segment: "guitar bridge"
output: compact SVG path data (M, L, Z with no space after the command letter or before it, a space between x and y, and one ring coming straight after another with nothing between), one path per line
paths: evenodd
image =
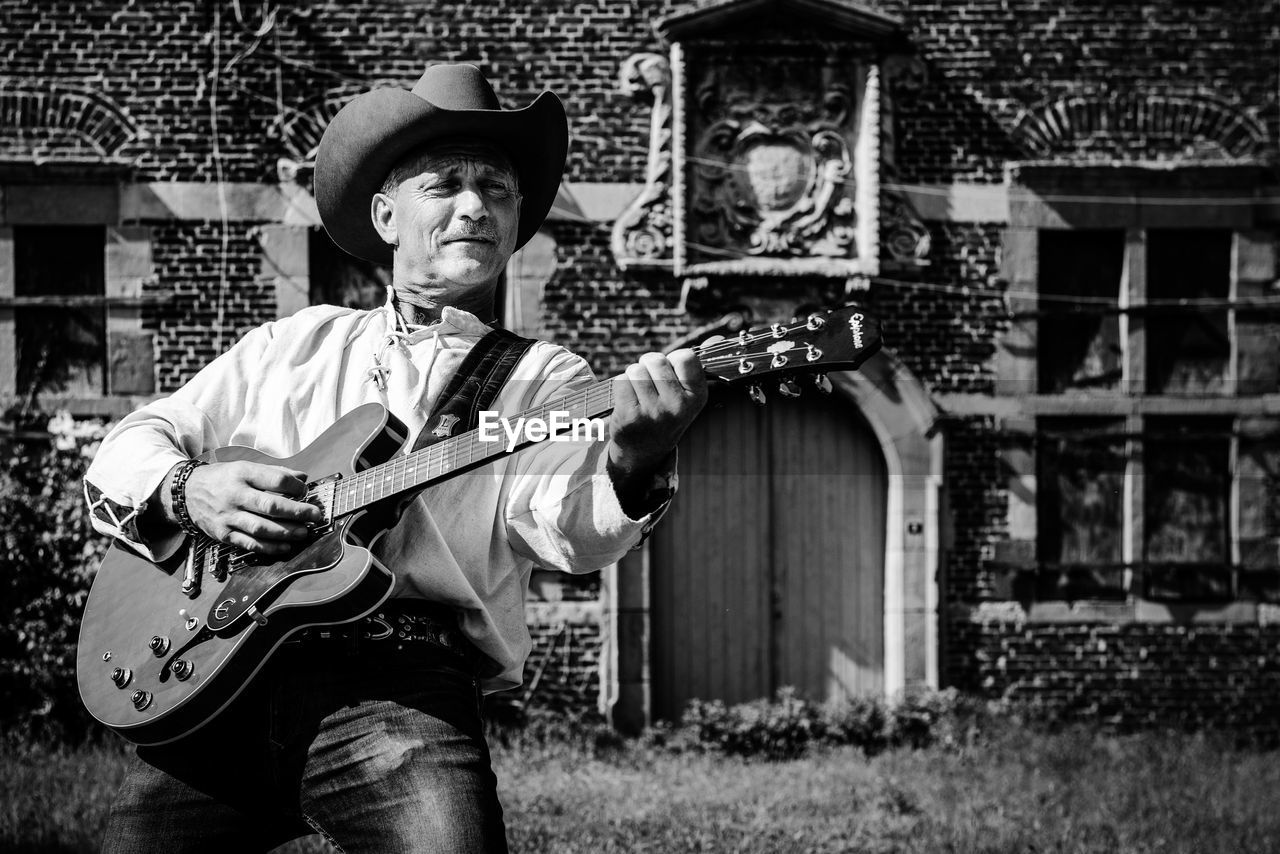
M208 570L220 581L217 577L218 545L215 541L207 537L193 537L188 549L182 586L183 593L189 598L194 599L199 595L204 574Z
M317 535L329 532L332 528L337 483L342 477L341 473L337 473L308 484L305 500L321 509L324 515L324 521L311 529Z

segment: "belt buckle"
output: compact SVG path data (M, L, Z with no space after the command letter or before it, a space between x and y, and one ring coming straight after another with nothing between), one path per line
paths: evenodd
M367 617L366 622L375 626L377 628L366 627L361 629L361 637L365 640L376 641L385 639L394 634L394 630L390 623L385 620L382 614L377 614L379 615Z

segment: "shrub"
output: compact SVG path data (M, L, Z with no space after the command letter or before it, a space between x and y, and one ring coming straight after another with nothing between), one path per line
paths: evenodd
M692 701L677 724L659 724L645 736L652 745L675 751L701 751L778 760L798 757L814 745L852 745L871 755L895 746L925 747L936 742L948 747L969 744L980 735L985 706L962 697L955 690L910 692L894 703L877 698L856 698L836 704L820 705L799 697L793 688L782 688L772 700L759 700L727 707L722 701Z
M827 727L824 740L829 744L858 746L868 755L879 753L894 742L894 730L895 718L889 706L879 698L857 697L841 703L828 705L826 709Z
M0 695L8 698L0 708L0 727L13 738L77 739L87 733L89 720L79 700L75 677L75 653L79 622L93 572L106 547L106 541L92 531L81 489L81 476L104 429L100 424L73 423L67 416L17 419L15 436L0 440L0 518L5 519L0 543ZM48 428L49 438L20 438L34 432L33 428Z

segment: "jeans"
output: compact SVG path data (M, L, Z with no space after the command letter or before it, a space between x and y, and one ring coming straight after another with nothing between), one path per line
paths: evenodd
M111 810L102 850L108 852L266 851L290 839L319 832L345 852L506 852L505 830L480 714L480 693L474 672L463 660L437 647L420 646L402 651L375 649L368 643L363 649L335 654L309 646L282 647L241 696L209 724L172 744L139 748Z

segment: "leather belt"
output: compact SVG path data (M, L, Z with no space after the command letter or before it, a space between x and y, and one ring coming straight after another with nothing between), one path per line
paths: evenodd
M458 627L456 611L446 606L417 599L393 599L387 601L372 614L353 622L329 626L311 626L296 633L282 644L282 648L344 649L353 651L361 649L394 650L429 647L442 649L461 657L474 666L484 658Z

